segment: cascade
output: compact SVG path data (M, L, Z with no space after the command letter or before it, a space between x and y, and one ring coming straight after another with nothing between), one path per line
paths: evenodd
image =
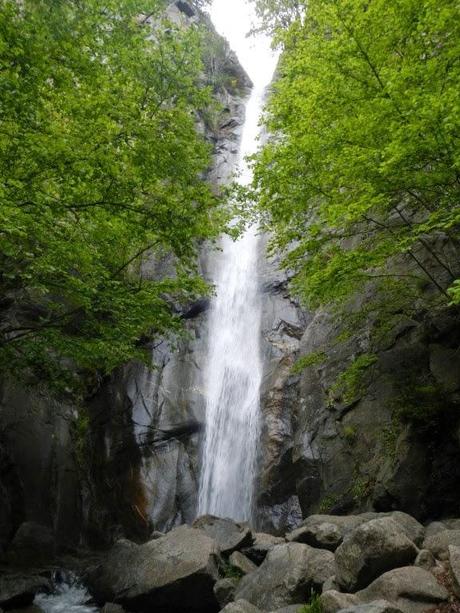
M215 286L215 296L212 302L208 322L208 345L204 376L206 403L205 433L198 506L198 514L210 514L240 520L249 520L252 515L258 444L260 433L260 389L263 368L260 345L261 323L261 300L258 282L258 237L256 228L251 226L237 242L227 237L222 238L221 251L214 264L213 278ZM255 152L257 144L258 122L264 98L264 86L255 87L248 102L240 150L240 183L244 185L251 181L250 169L245 161L245 157Z

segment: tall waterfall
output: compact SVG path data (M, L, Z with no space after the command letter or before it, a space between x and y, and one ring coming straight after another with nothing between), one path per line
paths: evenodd
M250 228L237 242L225 237L222 241L222 251L216 262L214 277L216 292L209 315L209 339L204 378L206 398L206 424L198 509L199 515L208 513L237 520L249 520L252 514L258 445L260 433L260 387L262 376L262 363L260 345L261 323L261 309L258 279L258 236L255 228ZM259 118L262 107L264 88L260 87L254 89L248 103L240 151L240 183L247 184L251 179L251 172L243 158L256 150Z

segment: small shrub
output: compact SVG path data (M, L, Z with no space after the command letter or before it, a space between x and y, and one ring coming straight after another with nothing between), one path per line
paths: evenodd
M312 593L309 603L299 608L298 613L323 613L323 607L321 603L319 595L313 592Z
M295 363L292 368L292 374L298 374L305 369L309 367L321 364L327 359L327 355L323 352L314 352L304 356L300 357Z

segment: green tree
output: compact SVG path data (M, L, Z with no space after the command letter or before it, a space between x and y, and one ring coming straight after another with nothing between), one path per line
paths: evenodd
M0 369L20 373L27 371L64 387L72 384L74 369L98 369L106 373L127 359L144 356L143 339L181 328L176 305L185 304L206 289L195 268L197 241L216 237L226 221L218 200L203 178L209 163L209 147L196 132L197 114L210 103L209 93L201 81L201 36L197 28L179 29L161 19L161 0L84 0L2 0L0 18ZM145 260L160 262L162 257L169 265L145 275ZM154 16L154 30L143 21L142 15Z
M435 303L460 302L457 280L459 273L460 111L460 13L458 1L435 0L308 0L301 15L290 20L284 29L279 22L276 4L290 8L291 2L270 2L258 1L261 16L275 24L277 39L283 50L276 82L268 105L266 124L272 138L255 160L255 184L261 217L274 236L273 248L286 252L285 265L294 271L294 286L298 294L310 305L343 303L366 284L380 285L395 303L404 296L407 304L427 291Z

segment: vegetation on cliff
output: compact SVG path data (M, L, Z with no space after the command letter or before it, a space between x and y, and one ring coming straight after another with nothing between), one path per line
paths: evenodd
M205 290L194 266L197 240L217 236L225 224L219 201L203 178L209 164L209 147L196 130L198 113L210 104L210 92L202 83L202 39L198 28L179 28L161 18L162 0L125 0L89 1L4 0L0 14L0 62L2 78L0 88L0 369L20 373L27 370L62 387L70 385L75 369L96 369L107 372L131 357L143 357L142 337L177 329L181 323L174 305L186 303ZM145 255L153 252L157 258L168 256L168 268L146 278L139 274Z
M266 126L273 136L255 161L255 181L260 212L267 228L274 233L273 248L286 252L285 265L295 273L293 284L297 294L310 305L341 304L368 285L382 303L378 307L386 320L403 306L428 297L430 304L459 303L460 151L459 143L460 125L459 101L460 82L460 18L458 4L449 0L398 0L389 3L384 0L258 0L257 4L263 27L272 31L283 52L267 111Z

